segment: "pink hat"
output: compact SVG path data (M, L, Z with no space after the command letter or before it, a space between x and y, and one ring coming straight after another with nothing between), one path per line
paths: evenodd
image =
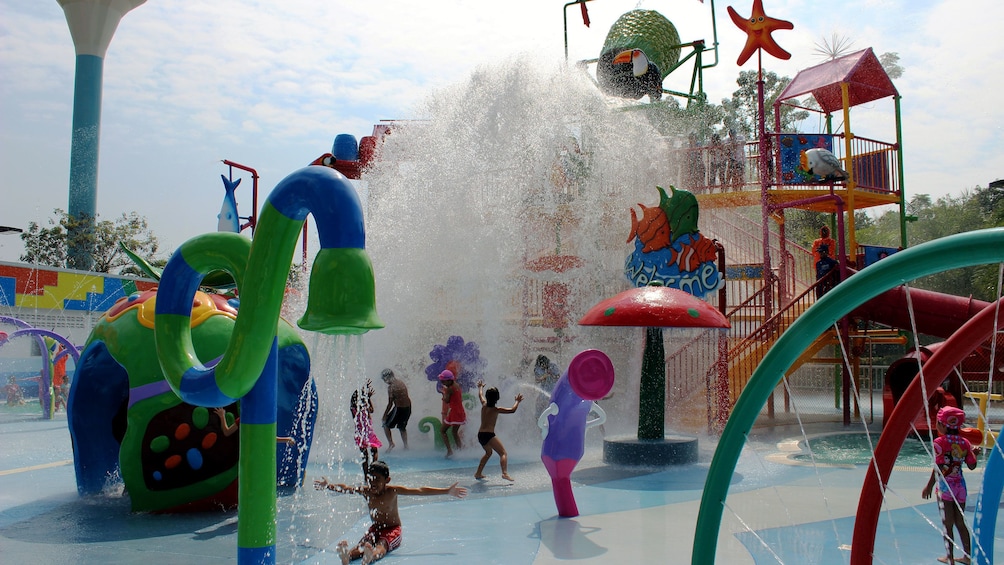
M949 406L945 406L938 411L937 418L938 422L951 429L957 429L961 428L965 420L965 415L964 411L956 407Z
M456 379L452 371L448 370L443 370L438 376L439 381L451 381Z

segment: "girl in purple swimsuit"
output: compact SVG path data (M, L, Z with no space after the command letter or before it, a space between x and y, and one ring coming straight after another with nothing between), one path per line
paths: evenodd
M957 407L947 406L939 410L937 416L937 429L939 436L933 441L936 468L921 494L924 499L930 498L934 484L938 483L939 503L945 529L945 540L947 555L937 559L943 563L954 563L969 564L971 551L970 534L964 519L967 491L962 468L964 462L969 469L974 469L977 461L975 450L969 441L958 434L965 420L965 412ZM958 529L961 546L965 554L958 559L954 559L954 529Z

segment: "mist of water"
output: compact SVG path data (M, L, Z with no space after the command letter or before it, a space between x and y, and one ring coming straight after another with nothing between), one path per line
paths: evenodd
M618 374L615 398L635 397L642 339L641 329L581 327L575 323L592 305L629 287L623 273L630 222L629 207L659 202L655 185L678 184L670 154L671 142L662 138L641 112L625 111L602 96L582 72L564 67L540 68L530 56L517 56L505 63L479 68L463 83L436 92L417 106L417 120L395 124L374 166L366 172L367 214L367 247L377 275L378 311L388 327L366 336L366 358L372 373L389 366L408 379L419 415L423 405L434 404L431 413L438 414L438 400L424 373L432 347L454 334L477 343L487 364L485 379L490 386L509 376L532 384L532 360L543 352L563 368L581 350L598 347L612 357ZM569 285L567 327L559 331L535 326L524 314L534 283L561 282ZM527 263L542 256L573 255L583 260L580 267L561 272L528 270Z

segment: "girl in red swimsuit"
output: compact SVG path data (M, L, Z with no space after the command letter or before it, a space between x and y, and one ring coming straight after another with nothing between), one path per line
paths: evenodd
M438 378L442 385L442 419L441 436L447 450L446 458L453 457L453 449L450 445L449 438L449 433L452 429L455 438L457 450L463 449L461 427L466 421L466 413L463 406L462 392L456 382L455 375L449 370L445 370L439 374Z

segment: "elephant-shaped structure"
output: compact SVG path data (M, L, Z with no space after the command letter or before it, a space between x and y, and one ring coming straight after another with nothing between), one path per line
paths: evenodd
M81 354L69 400L69 421L78 491L82 495L99 493L120 474L135 511L178 511L236 507L239 442L239 402L224 408L226 415L236 415L238 428L214 409L185 403L172 391L159 366L153 333L156 290L147 290L121 299L98 321ZM292 325L280 319L278 326L279 374L277 405L278 435L292 437L296 445L277 444L277 485L292 488L302 483L317 411L316 387L309 375L310 360L305 346ZM217 294L196 293L193 303L191 327L194 347L201 359L220 359L231 337L238 311L236 302Z

